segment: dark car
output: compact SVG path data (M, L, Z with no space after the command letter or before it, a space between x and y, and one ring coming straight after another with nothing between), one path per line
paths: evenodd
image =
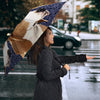
M62 32L56 28L52 26L48 26L51 28L54 35L54 44L51 46L64 46L65 49L72 49L74 47L80 47L81 45L81 39L79 37L69 36L71 35L66 35Z

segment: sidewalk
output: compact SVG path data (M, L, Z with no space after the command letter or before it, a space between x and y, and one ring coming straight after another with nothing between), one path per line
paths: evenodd
M85 32L80 32L79 37L83 40L100 40L100 34L99 33L97 34ZM73 36L77 36L77 32L73 31L72 31L71 35ZM68 31L67 30L66 35L69 35ZM65 32L63 31L62 31L63 33Z

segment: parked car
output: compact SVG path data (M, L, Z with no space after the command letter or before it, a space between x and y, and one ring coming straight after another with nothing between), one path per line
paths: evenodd
M51 46L62 46L66 49L73 49L73 47L80 47L81 45L81 39L79 37L69 36L71 35L66 35L63 33L58 29L52 26L48 26L51 28L54 35L54 44Z

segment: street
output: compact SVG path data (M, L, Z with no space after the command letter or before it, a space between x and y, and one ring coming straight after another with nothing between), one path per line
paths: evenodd
M100 100L100 0L1 0L0 5L0 64L0 100L33 100L35 87L37 88L36 94L36 98L50 100L51 98L55 100L61 99L64 100ZM58 55L65 56L76 56L71 59L66 58L62 60L57 59L55 53L49 53L49 50L43 50L43 53L41 53L42 48L46 48L42 45L48 46L55 51ZM68 60L68 62L75 60L80 60L81 61L84 59L85 62L78 62L68 64L63 63L63 61ZM55 83L51 86L52 82L48 79L54 79L54 76L58 78L60 77L61 83L62 84L56 83L60 80L51 80ZM86 58L91 60L86 60L84 56L80 56L77 59L77 55L82 55L82 54L86 55ZM68 70L66 76L62 77L66 72L62 67L66 68ZM48 80L42 84L42 77ZM37 83L37 76L41 80L40 84ZM58 92L58 91L62 92L62 98ZM39 73L37 75L37 68L38 70ZM48 85L45 84L47 81L48 83ZM62 69L59 69L60 65ZM60 90L62 85L62 91ZM38 68L35 66L38 65ZM35 65L31 63L37 64ZM50 64L50 68L48 67ZM46 87L41 86L43 85Z
M65 92L63 96L66 97L66 93L65 95L66 92L67 94L68 100L99 100L100 98L100 94L99 96L100 90L100 49L99 47L100 41L92 41L88 40L90 41L85 40L87 41L82 41L82 45L80 49L79 47L79 50L74 50L75 54L86 54L90 56L92 56L96 55L96 58L91 60L88 60L88 61L84 63L80 63L70 64L71 68L70 72L71 76L70 75L71 79L70 78L69 80L67 75L63 80L63 83L65 83L66 89L67 91ZM67 99L63 99L66 100L67 100Z
M96 54L96 58L83 63L76 63L70 64L71 69L70 72L70 80L69 77L69 72L64 78L60 79L62 80L63 94L63 100L100 100L100 62L100 40L84 39L82 39L82 45L79 49L69 50L65 50L61 48L52 48L60 55L69 55L82 54L86 54L90 56L95 56ZM36 81L36 75L35 77L36 72L36 68L34 65L28 64L27 60L26 62L26 57L16 65L14 71L10 72L8 76L9 77L4 77L3 68L3 59L2 48L2 44L0 44L0 100L33 100L34 90L35 85ZM81 36L83 35L81 34L80 34Z

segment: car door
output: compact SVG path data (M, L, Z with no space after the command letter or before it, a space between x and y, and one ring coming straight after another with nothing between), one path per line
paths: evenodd
M52 29L52 30L54 37L54 44L52 45L57 46L62 46L62 38L60 34L57 30Z

